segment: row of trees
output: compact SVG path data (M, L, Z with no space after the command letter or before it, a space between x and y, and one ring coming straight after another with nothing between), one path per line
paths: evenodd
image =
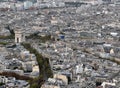
M34 81L30 82L31 83L31 87L29 88L40 88L40 87L44 82L46 79L53 76L53 74L51 70L50 64L49 63L49 59L47 58L45 58L40 54L39 53L37 50L32 47L31 46L29 43L22 43L22 44L26 49L30 51L30 53L34 53L36 57L39 67L40 72L39 77L38 77L32 80Z
M0 45L7 45L9 43L5 42L0 42Z
M0 36L0 39L14 39L14 35L10 35L8 36Z
M13 29L11 29L9 25L5 25L7 26L5 28L10 31L10 35L6 36L2 36L1 34L0 39L14 39L15 38L15 34Z
M26 36L26 39L37 39L44 43L45 42L49 40L51 40L51 35L47 35L43 37L38 35L40 33L34 33L29 36Z
M15 77L16 79L23 80L32 80L34 79L27 76L21 75L20 75L14 72L1 72L0 75L8 77Z
M116 58L112 57L107 58L103 57L105 58L101 57L98 53L93 53L90 51L86 49L83 49L83 52L90 54L98 58L99 59L108 60L112 62L116 63L120 65L120 60Z

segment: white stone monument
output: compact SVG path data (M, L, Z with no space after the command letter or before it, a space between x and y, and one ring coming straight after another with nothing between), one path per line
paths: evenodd
M22 30L15 30L15 43L21 43L25 41L25 32Z

